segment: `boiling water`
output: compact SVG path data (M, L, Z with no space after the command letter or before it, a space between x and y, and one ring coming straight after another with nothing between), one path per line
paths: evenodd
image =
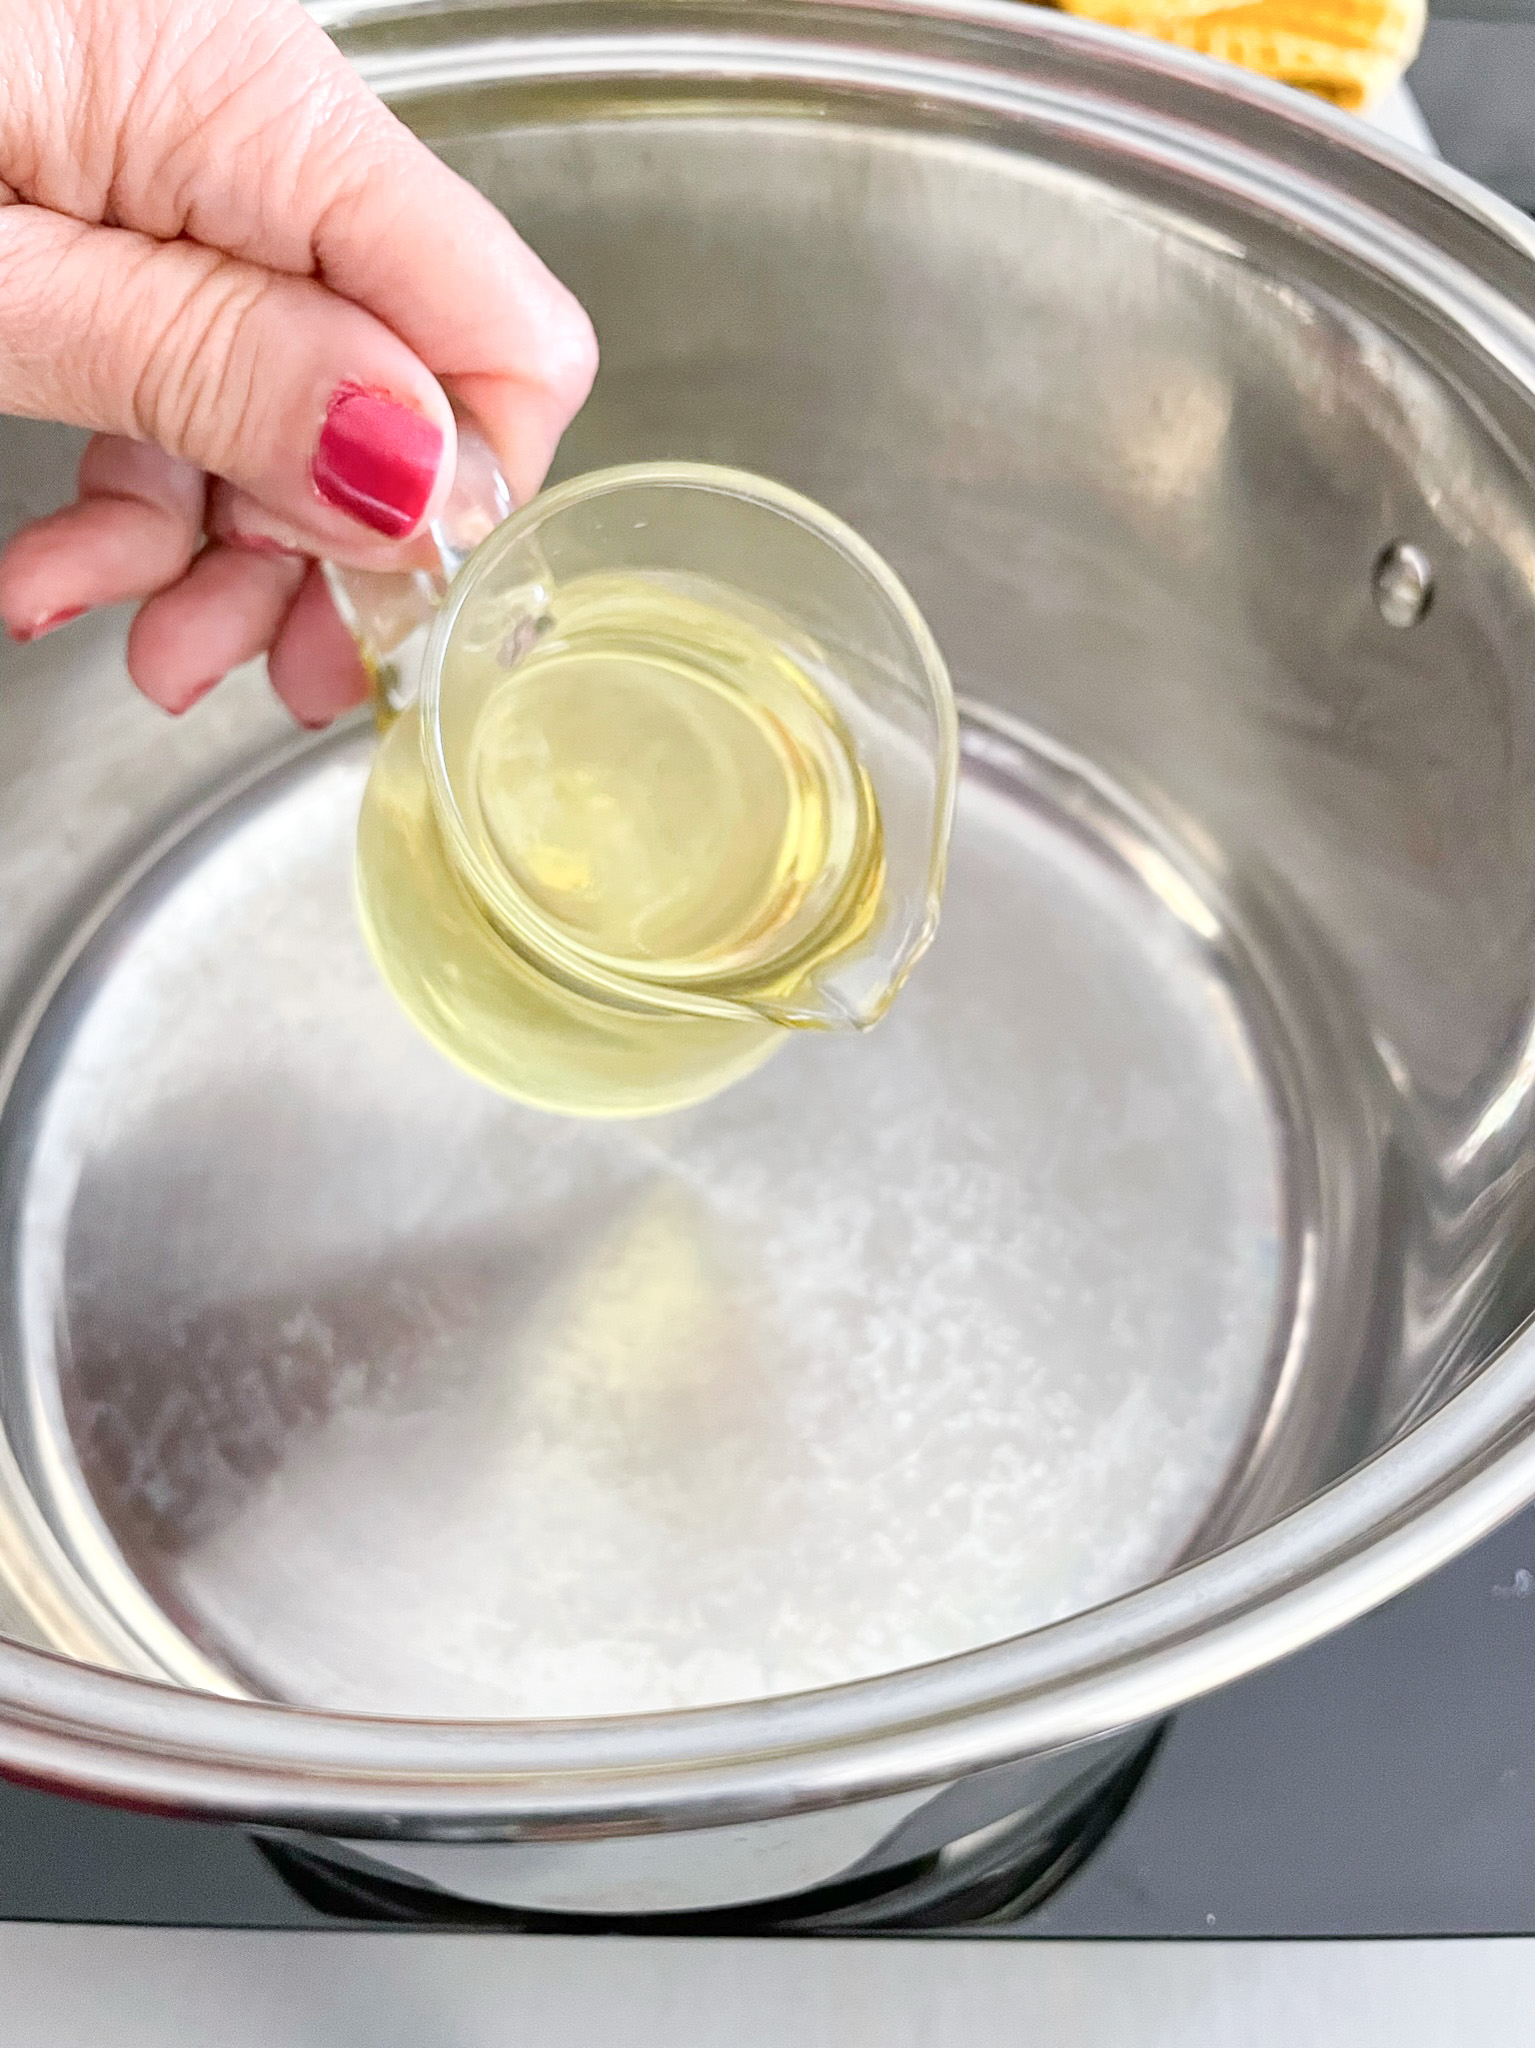
M442 703L465 708L443 722L444 760L458 819L446 832L433 806L423 761L420 713L410 712L385 736L365 798L359 834L359 879L365 931L394 992L441 1049L502 1091L545 1107L590 1115L639 1114L693 1102L754 1067L783 1040L783 1026L752 1013L699 1015L665 1005L693 998L790 1001L825 962L859 945L877 919L885 868L877 806L846 729L785 626L653 577L587 576L559 592L530 647L485 619L459 618L443 664ZM636 981L651 1003L633 1006Z

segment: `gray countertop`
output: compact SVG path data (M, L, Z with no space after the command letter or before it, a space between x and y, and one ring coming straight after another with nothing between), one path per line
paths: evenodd
M1535 208L1535 0L1454 0L1431 15L1420 56L1410 76L1412 91L1445 158L1526 209Z

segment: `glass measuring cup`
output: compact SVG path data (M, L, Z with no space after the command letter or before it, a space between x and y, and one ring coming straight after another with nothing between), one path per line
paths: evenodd
M331 586L372 674L383 733L358 825L358 885L363 927L396 998L439 1047L491 1086L547 1109L599 1117L648 1114L700 1100L759 1065L797 1029L866 1029L882 1016L936 930L954 798L958 737L951 687L936 645L903 586L863 539L808 500L765 480L707 464L649 464L591 473L546 493L516 513L483 440L464 430L455 492L433 534L439 565L407 578L328 568ZM549 734L588 714L629 715L638 658L666 677L685 671L704 686L648 707L633 753L597 764L551 751ZM778 867L746 866L767 908L730 925L716 899L739 896L740 851L777 797L778 770L792 770ZM487 728L495 726L497 772L522 778L507 801L487 781ZM554 793L570 791L552 844L537 826ZM765 708L737 687L742 677L779 697Z

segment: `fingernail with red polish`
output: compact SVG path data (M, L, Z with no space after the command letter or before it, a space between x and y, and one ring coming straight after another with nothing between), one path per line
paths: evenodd
M62 610L44 617L28 625L7 627L9 636L15 643L28 644L85 615L89 607L82 606Z
M415 529L432 493L443 453L443 435L429 420L383 394L354 385L342 385L331 398L312 464L313 485L321 499L381 534L398 539Z
M223 678L221 673L202 681L183 692L179 702L162 706L172 717L182 717L212 691Z

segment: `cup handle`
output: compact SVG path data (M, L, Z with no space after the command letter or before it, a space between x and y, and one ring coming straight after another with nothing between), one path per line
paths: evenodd
M398 573L378 573L324 562L324 573L336 610L354 639L371 682L375 713L381 726L387 726L415 700L420 687L426 643L432 619L459 568L479 544L513 509L512 495L490 447L474 425L459 416L455 480L442 512L428 529L438 559L433 567Z

